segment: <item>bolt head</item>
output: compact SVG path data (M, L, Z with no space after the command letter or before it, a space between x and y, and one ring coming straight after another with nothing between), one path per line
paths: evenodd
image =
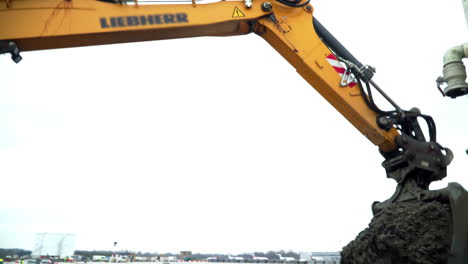
M380 123L385 126L386 125L388 124L388 119L385 117L380 117L379 120Z
M271 2L263 2L261 7L264 12L271 12L272 8L272 6Z

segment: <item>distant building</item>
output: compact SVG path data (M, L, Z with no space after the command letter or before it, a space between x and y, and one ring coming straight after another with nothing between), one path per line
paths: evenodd
M162 262L177 262L180 260L175 256L160 256L159 261Z
M72 234L56 233L36 233L35 245L32 254L34 256L56 256L61 258L75 255L74 254L75 248L76 235Z
M180 251L180 257L179 259L186 261L192 260L192 252L190 251Z

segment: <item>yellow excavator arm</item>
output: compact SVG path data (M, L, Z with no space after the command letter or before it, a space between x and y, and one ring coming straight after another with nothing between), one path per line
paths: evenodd
M136 1L129 4L120 0L0 0L0 53L10 53L15 63L21 60L20 51L26 51L180 38L203 36L228 36L255 33L264 39L296 68L297 72L308 82L352 124L374 144L378 146L385 159L383 164L388 176L399 183L394 195L387 201L372 205L375 214L393 202L418 199L449 201L453 210L451 263L468 263L468 214L464 209L468 204L468 196L460 185L452 185L439 191L428 191L429 183L446 177L446 168L452 159L451 151L437 143L435 125L431 117L421 114L417 108L406 112L397 106L372 80L373 68L360 64L313 16L313 7L305 0L276 0L271 2L264 0L223 1L201 5L194 0L186 4L145 5ZM372 89L379 92L397 109L390 111L381 111L373 100ZM429 141L424 137L417 118L426 120L429 130Z
M225 1L208 4L186 4L144 5L136 3L132 5L115 4L93 0L59 0L23 1L12 0L1 3L0 23L2 27L0 34L0 40L14 42L20 51L50 49L119 43L203 36L227 36L244 34L255 32L262 37L296 68L299 74L305 79L363 134L383 151L387 152L397 149L393 139L400 134L394 129L387 131L379 128L376 122L376 114L363 101L359 87L354 83L344 86L340 86L341 76L345 68L316 34L312 23L313 9L311 5L294 8L274 2L252 1L250 8L244 1Z

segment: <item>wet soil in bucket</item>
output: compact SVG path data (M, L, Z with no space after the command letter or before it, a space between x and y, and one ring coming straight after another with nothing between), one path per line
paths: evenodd
M450 206L436 202L427 202L414 201L395 203L375 215L367 228L360 233L356 238L343 248L341 255L341 264L440 264L447 263L450 244L449 230L450 212Z

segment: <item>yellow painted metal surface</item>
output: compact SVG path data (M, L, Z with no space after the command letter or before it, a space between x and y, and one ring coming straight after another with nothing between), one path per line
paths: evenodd
M131 42L164 39L199 36L234 35L249 33L249 29L246 21L254 20L264 15L260 7L260 2L254 3L253 8L246 8L243 1L226 1L210 4L126 5L109 3L91 0L10 0L0 2L0 40L14 40L19 46L21 50L31 50Z
M376 114L366 106L357 86L351 87L340 87L341 77L325 58L332 53L315 33L312 23L313 9L310 5L298 8L290 7L274 1L272 14L261 9L262 2L254 0L252 8L246 8L243 1L224 1L210 4L160 5L124 5L101 2L93 0L4 0L0 4L0 40L16 41L20 50L33 50L141 41L199 36L225 36L251 33L251 27L295 67L300 75L306 80L363 134L383 151L390 151L396 148L394 139L399 133L394 129L388 132L379 128L376 123Z
M349 121L363 134L372 142L386 152L395 150L396 146L394 142L394 138L399 135L397 130L393 129L387 132L379 128L376 122L376 113L369 109L362 98L360 90L357 85L353 87L348 86L344 87L340 86L341 77L326 59L331 52L324 44L315 32L312 22L312 16L313 10L305 8L289 8L274 1L273 11L273 15L269 17L265 17L258 20L258 25L256 29L264 39L276 49L282 56L294 66L299 74L307 81ZM321 124L321 126L326 128L326 124Z

